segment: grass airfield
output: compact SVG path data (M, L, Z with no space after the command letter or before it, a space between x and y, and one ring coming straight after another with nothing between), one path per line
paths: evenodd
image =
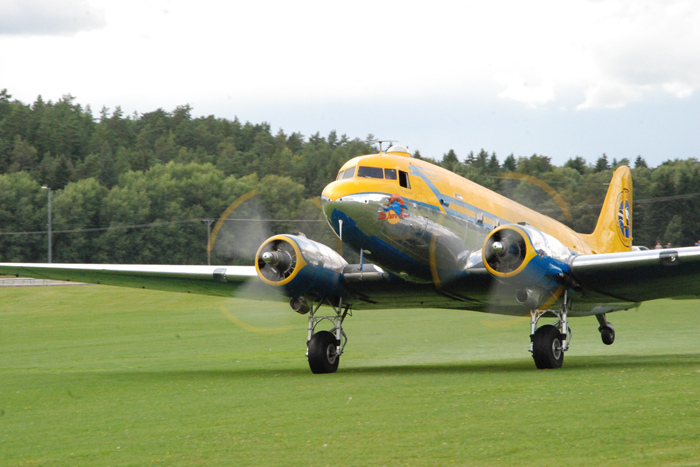
M3 288L0 315L0 466L33 465L176 465L387 466L458 465L619 466L700 465L700 307L699 301L660 301L642 305L641 309L609 315L618 335L613 346L602 345L594 317L572 319L573 340L562 370L537 371L528 352L529 319L440 310L398 310L356 313L345 322L350 340L336 375L311 375L304 357L307 319L292 312L287 305L97 286Z

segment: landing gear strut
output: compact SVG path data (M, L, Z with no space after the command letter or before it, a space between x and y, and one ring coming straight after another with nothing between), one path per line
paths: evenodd
M331 300L324 298L315 306L311 303L308 329L307 350L306 354L312 373L317 374L332 373L336 372L339 365L339 361L348 339L342 327L343 322L350 312L350 305L342 305L341 297L336 307ZM328 304L336 314L328 316L316 316L322 304ZM317 325L324 320L331 322L333 326L333 330L315 332Z
M614 343L615 337L615 332L614 328L611 323L606 320L605 314L600 314L595 316L600 324L598 329L601 334L601 339L605 345L610 345Z
M531 311L531 345L529 350L532 354L533 358L538 369L550 369L561 368L564 358L564 352L568 349L572 335L572 331L568 325L567 316L570 309L570 302L568 299L568 295L565 291L563 304L561 310L535 310ZM554 314L559 320L553 325L543 325L537 329L537 324L540 318L547 312Z

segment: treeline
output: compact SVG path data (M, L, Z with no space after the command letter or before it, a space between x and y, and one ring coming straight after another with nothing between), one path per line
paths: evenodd
M363 140L330 132L329 136L273 133L269 125L208 117L192 117L190 106L181 106L170 112L160 109L150 113L125 115L120 108L100 110L97 116L70 96L48 103L39 97L31 106L14 99L5 89L0 94L0 258L4 261L46 261L47 192L42 186L52 189L54 242L53 257L54 262L90 262L206 264L207 224L203 219L217 219L235 199L257 188L261 194L243 204L219 232L212 263L246 262L267 233L303 231L310 237L333 246L335 241L318 208L318 195L344 162L358 155L376 152L371 135ZM651 169L640 156L632 164L626 159L609 161L604 155L591 165L578 156L557 168L547 156L516 157L511 154L501 162L495 153L481 152L458 155L451 149L436 163L571 225L578 232L592 231L613 170L617 165L634 165L634 244L653 246L656 242L692 245L700 234L695 196L700 192L700 165L697 160L670 161ZM536 185L507 177L512 172L536 177L554 188L565 200L573 217L569 220L548 193Z
M206 264L207 225L198 220L218 217L235 199L256 188L261 191L260 199L249 201L231 216L235 218L261 216L267 219L302 219L308 222L227 222L217 241L213 261L246 261L235 257L241 245L251 243L250 236L259 245L262 233L301 230L311 237L334 245L334 241L318 206L309 200L317 197L347 159L374 151L369 140L351 139L331 132L328 136L272 133L270 126L210 117L192 118L190 106L177 107L172 113L161 110L139 115L126 115L118 108L111 112L103 108L96 118L89 107L84 108L68 95L53 103L38 98L32 105L25 105L3 90L0 94L0 255L4 261L47 261L46 236L26 233L47 230L47 187L53 190L54 262L94 262ZM232 230L246 231L236 237Z

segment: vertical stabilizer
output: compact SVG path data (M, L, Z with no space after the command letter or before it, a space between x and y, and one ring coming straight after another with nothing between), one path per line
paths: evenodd
M631 172L628 166L620 166L614 173L594 232L589 235L581 235L582 239L597 253L608 253L630 251L632 244L632 207L633 193Z

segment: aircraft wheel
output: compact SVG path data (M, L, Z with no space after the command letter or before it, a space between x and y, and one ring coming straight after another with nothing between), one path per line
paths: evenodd
M320 331L312 336L308 344L308 360L311 371L315 374L333 373L337 371L340 357L337 353L337 341L335 335L328 331Z
M601 327L600 330L602 340L605 345L612 345L615 339L615 333L614 329L611 328L606 326L607 327Z
M559 368L563 365L564 353L562 346L562 336L559 330L555 327L551 325L544 325L537 329L533 337L533 358L538 369L552 369Z

